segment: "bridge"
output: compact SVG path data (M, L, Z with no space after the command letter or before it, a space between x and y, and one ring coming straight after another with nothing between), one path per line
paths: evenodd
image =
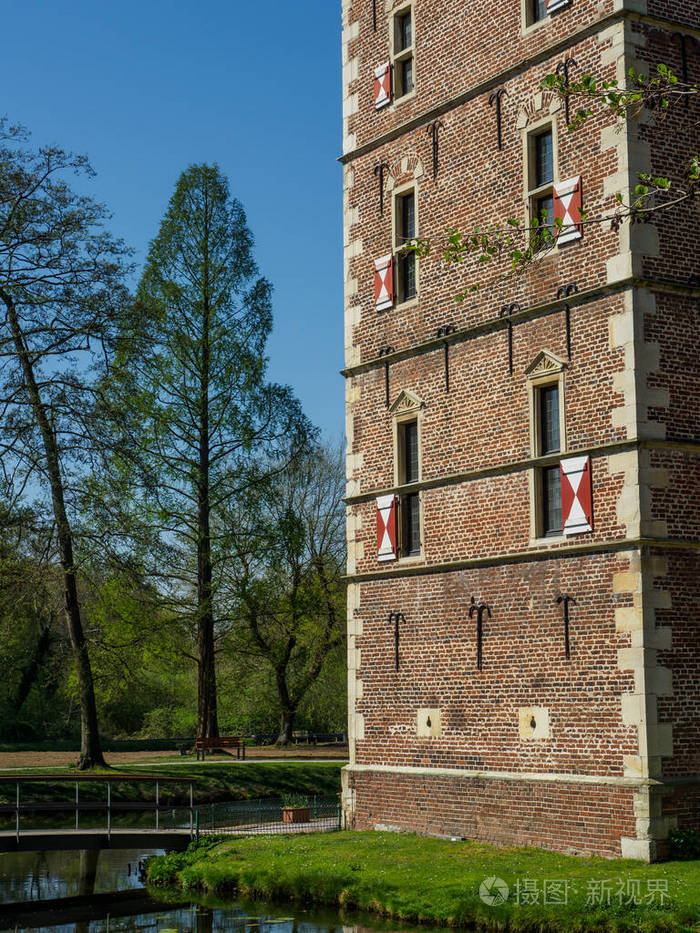
M197 833L192 779L157 775L112 773L64 775L43 773L24 776L0 776L0 790L3 800L13 796L13 803L0 802L0 821L14 823L13 828L0 831L0 852L74 850L78 849L137 848L184 849ZM74 786L74 798L62 800L27 800L27 785L67 784L71 791ZM112 791L113 784L154 784L154 801L114 799ZM189 790L189 805L185 807L163 805L160 792L162 785L186 785ZM153 825L141 827L114 828L114 815L126 813L153 813ZM28 814L70 818L71 827L38 827L29 825ZM80 787L87 783L103 785L106 791L105 799L99 800L81 798ZM81 816L100 814L105 818L101 827L81 825Z

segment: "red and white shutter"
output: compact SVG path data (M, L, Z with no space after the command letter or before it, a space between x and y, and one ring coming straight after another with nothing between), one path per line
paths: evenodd
M393 273L393 256L390 254L375 261L375 307L377 311L384 310L393 306L394 302Z
M397 499L393 494L376 498L376 508L378 561L388 561L397 559Z
M391 66L389 60L375 69L374 76L374 100L376 110L380 109L391 103Z
M569 5L572 0L547 0L546 6L546 10L548 14L549 14Z
M553 186L553 214L555 222L560 218L561 222L557 239L559 245L581 238L583 234L583 226L581 221L582 199L582 180L580 175L558 183Z
M592 492L591 461L590 456L584 456L565 459L560 462L561 476L561 495L563 528L564 534L571 535L593 531Z

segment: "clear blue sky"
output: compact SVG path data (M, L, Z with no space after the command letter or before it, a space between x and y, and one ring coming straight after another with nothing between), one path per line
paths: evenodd
M232 193L243 202L256 240L256 256L262 273L274 284L275 329L269 348L271 378L294 386L308 416L329 436L339 437L344 423L342 378L337 374L343 363L341 171L336 159L341 147L340 38L340 0L301 0L297 3L245 0L120 0L23 0L3 4L0 64L1 112L31 130L35 143L55 143L73 151L87 153L98 174L88 190L114 213L112 229L136 249L136 261L141 264L181 171L192 162L217 162L230 179Z

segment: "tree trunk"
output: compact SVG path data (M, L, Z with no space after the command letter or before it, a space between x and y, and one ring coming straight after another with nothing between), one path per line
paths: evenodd
M72 533L65 506L64 491L56 438L38 389L29 353L24 341L14 303L6 293L0 293L6 306L16 353L20 362L34 417L39 427L46 459L46 470L50 486L63 575L64 597L64 611L76 669L81 713L81 747L77 768L83 770L97 766L106 767L100 745L97 714L93 680L86 642L81 620L74 563Z
M296 716L296 710L287 709L283 709L281 713L281 718L280 731L275 745L282 747L286 746L291 742L293 734L294 724Z
M211 738L219 736L218 721L215 658L210 517L210 439L209 416L210 320L207 242L208 230L204 236L202 331L202 353L200 379L200 409L199 442L197 582L198 648L198 722L197 735L201 738Z
M47 655L52 643L51 631L48 620L42 619L39 624L39 637L31 657L23 669L15 696L10 705L15 716L19 713L27 698L36 680L43 662Z

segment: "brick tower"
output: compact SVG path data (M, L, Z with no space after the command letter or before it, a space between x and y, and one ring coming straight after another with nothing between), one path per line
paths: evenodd
M602 113L569 134L561 99L541 90L542 77L559 69L624 80L630 66L648 72L659 61L700 80L700 1L655 0L468 0L343 0L343 91L349 683L351 760L344 772L344 807L349 827L390 828L649 860L663 856L673 826L700 828L700 388L698 334L700 253L697 209L689 205L640 225L579 224L581 205L590 219L605 216L643 170L679 177L698 137L698 101L667 116L623 124ZM454 298L475 276L442 261L438 247L421 260L401 248L414 235L439 238L449 226L464 231L542 212L565 220L555 250L518 276L505 279L499 261L480 270L481 289L462 303Z

